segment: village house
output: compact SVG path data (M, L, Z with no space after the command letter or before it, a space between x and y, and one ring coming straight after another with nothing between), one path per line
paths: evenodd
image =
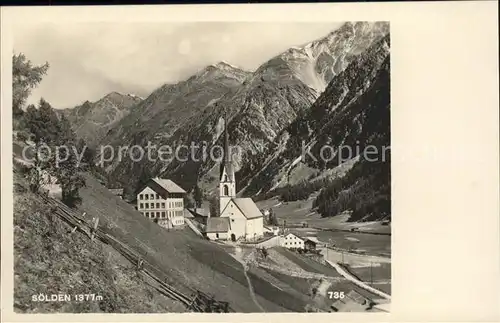
M161 226L167 228L179 227L184 225L184 198L186 191L169 179L161 179L157 177L148 181L147 183L140 191L137 195L137 210L142 213L145 217L152 219Z
M219 217L212 217L208 218L206 232L208 238L212 240L230 240L235 241L240 239L247 240L255 240L263 236L263 215L251 198L236 198L236 182L235 173L229 150L229 141L226 123L225 136L224 160L221 164L219 191L219 202L220 208Z
M292 233L289 233L283 237L281 241L281 246L290 249L304 249L305 245L305 241L306 239L299 237L299 236Z
M306 238L304 244L304 249L310 251L315 251L317 246L317 242L313 239L309 238Z

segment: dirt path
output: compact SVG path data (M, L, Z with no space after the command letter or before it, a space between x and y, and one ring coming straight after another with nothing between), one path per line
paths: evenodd
M248 272L249 267L248 262L252 262L253 256L253 251L248 254L249 255L244 256L241 248L237 246L236 246L234 250L236 254L232 255L237 261L241 263L244 269L244 275L247 281L250 294L250 296L255 304L260 310L262 312L266 312L264 308L260 305L256 298L254 291L253 286L247 272Z
M380 296L384 298L389 300L391 299L391 295L389 295L381 291L370 286L364 282L360 281L345 270L335 262L334 262L327 260L328 263L332 266L343 276L350 281L362 288L372 293Z

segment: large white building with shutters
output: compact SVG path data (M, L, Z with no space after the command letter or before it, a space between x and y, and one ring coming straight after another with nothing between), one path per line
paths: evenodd
M163 227L168 228L178 227L184 225L184 198L186 191L169 179L153 178L143 187L137 195L137 210L143 214L144 216L153 220Z

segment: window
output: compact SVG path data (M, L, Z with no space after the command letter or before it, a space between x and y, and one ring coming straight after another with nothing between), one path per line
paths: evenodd
M144 194L144 199L147 200L149 199L149 195L148 194Z
M172 202L169 202L169 208L172 208Z
M230 220L233 222L236 220L232 219Z
M149 212L147 212L145 213L146 217L149 217Z
M219 234L217 232L216 234L216 238L219 238Z
M141 209L144 208L144 204L142 203L140 203L140 207Z
M229 192L228 191L228 186L226 185L224 185L223 190L223 194L224 196L228 196Z
M150 199L154 199L154 194L150 194Z
M156 217L160 217L160 212L156 212Z
M161 214L163 219L164 217L165 219L166 212L162 212Z
M156 194L156 199L159 199L160 198L159 194Z
M156 208L159 209L160 207L160 203L156 203Z
M165 203L163 203L165 202L161 203L161 208L163 208L164 210L165 206Z
M145 207L146 209L149 208L149 203L145 203Z
M139 196L139 200L143 200L143 194L140 194Z

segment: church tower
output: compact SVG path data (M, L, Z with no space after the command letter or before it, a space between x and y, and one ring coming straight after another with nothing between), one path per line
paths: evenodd
M236 181L234 172L234 168L232 162L232 156L230 156L229 138L228 129L228 122L227 113L224 116L224 151L223 160L221 164L220 174L219 195L219 203L220 209L219 214L221 214L224 209L231 199L236 197Z

